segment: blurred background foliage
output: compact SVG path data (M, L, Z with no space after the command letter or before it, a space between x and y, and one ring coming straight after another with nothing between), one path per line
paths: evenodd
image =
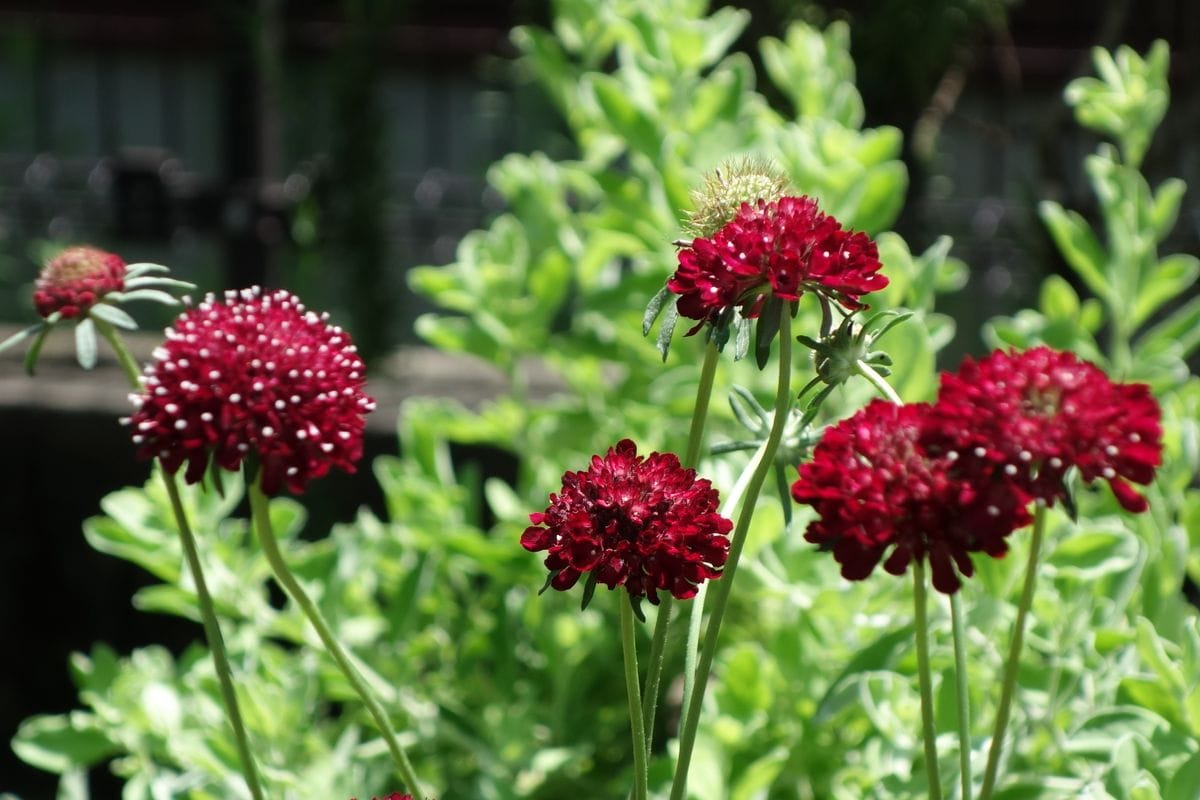
M1093 73L1087 44L1171 38L1177 73L1194 63L1199 18L1182 4L1158 3L1134 16L1125 2L1106 3L1087 31L1071 11L992 2L713 5L693 0L559 0L553 4L260 2L141 20L123 7L102 47L104 13L68 6L40 16L9 11L1 88L15 99L0 116L4 312L19 321L35 253L48 242L86 238L136 258L162 261L208 289L267 279L331 308L375 357L415 340L480 359L503 373L511 390L474 411L439 400L414 402L401 415L400 453L375 460L376 504L325 536L291 500L276 500L277 527L328 614L385 687L423 775L452 798L619 797L628 748L612 609L600 602L581 615L572 596L536 595L544 570L514 542L563 472L625 435L647 449L681 447L700 343L678 337L666 365L640 331L641 308L671 270L689 191L706 171L740 152L770 157L845 223L876 235L892 283L875 305L918 312L879 343L898 362L893 382L908 400L932 396L936 364L988 343L1050 341L1155 385L1167 407L1169 460L1155 514L1128 521L1102 492L1083 495L1084 524L1058 520L1023 690L1057 702L1022 720L1009 797L1186 797L1197 762L1200 636L1182 591L1196 517L1196 383L1186 369L1195 331L1194 260L1163 254L1196 251L1196 206L1168 176L1195 177L1195 155L1175 145L1197 111L1196 84L1172 79L1171 103L1113 102L1165 91L1165 56L1116 63L1117 83L1071 83L1078 126L1061 94L1070 79ZM923 795L906 585L885 578L848 586L768 501L751 539L692 781L698 798L914 797ZM161 796L236 797L241 792L206 653L197 646L145 646L126 655L99 644L70 662L81 710L33 718L20 729L15 751L24 762L61 775L60 798ZM247 545L236 495L192 499L210 536L204 554L246 690L249 722L275 791L290 798L367 795L387 788L386 758L330 663L294 646L307 636L298 616L267 592L265 562ZM137 610L195 619L193 591L181 574L164 500L153 483L111 495L83 531L91 547L144 568L154 579L134 597ZM979 674L997 673L1021 565L1020 543L1011 558L985 566L969 602ZM761 391L754 368L724 361L711 441L745 437L720 399L734 383ZM449 444L485 445L516 460L508 482L490 464L450 460ZM946 615L937 615L942 729L954 720ZM660 715L654 781L667 781L674 708ZM744 455L705 462L717 485L732 488ZM836 393L827 410L842 417L870 395L854 384ZM0 788L46 787L15 764ZM799 326L815 329L815 310L803 303ZM168 58L161 32L183 38ZM943 775L957 764L948 735Z

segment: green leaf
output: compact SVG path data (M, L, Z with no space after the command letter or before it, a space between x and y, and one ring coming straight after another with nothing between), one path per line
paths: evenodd
M647 305L643 317L642 331L644 336L648 335L654 323L660 314L665 303L668 297L672 294L667 286L664 285L651 299Z
M1159 342L1175 342L1181 356L1188 356L1200 343L1200 296L1191 300L1138 337L1137 344L1139 350Z
M99 722L93 715L83 712L73 712L68 715L38 716L28 719L21 724L12 742L12 747L17 756L28 764L53 773L61 774L73 768L90 766L115 754L119 749L100 729Z
M1177 219L1181 201L1186 189L1186 183L1178 178L1170 178L1162 183L1155 194L1149 216L1149 221L1158 241L1164 240L1174 227Z
M2 342L0 342L0 353L11 348L43 330L46 326L46 322L40 322L34 324L11 336Z
M672 336L679 316L676 304L669 304L666 309L657 339L656 345L664 363L666 362L670 348Z
M1196 800L1197 790L1200 785L1200 753L1196 753L1181 766L1170 779L1163 795L1163 800Z
M656 160L661 156L663 136L657 124L640 108L636 105L630 94L630 88L611 76L599 73L589 74L591 89L605 120L615 133L622 138L629 150L647 155Z
M137 330L138 324L128 313L117 307L106 303L98 303L89 310L89 316L97 318L114 326L128 330Z
M120 293L118 300L123 303L125 302L144 301L154 302L169 306L177 306L181 304L180 300L167 292L156 289L145 288L143 289L136 289Z
M1052 274L1045 279L1041 288L1039 305L1044 314L1051 319L1073 320L1079 311L1080 303L1078 296L1068 282L1059 275Z
M743 770L733 787L730 796L730 800L758 800L767 796L767 792L777 779L788 759L789 751L786 747L778 747L756 759Z
M52 327L51 325L45 324L38 333L26 353L23 364L27 374L32 377L35 373L36 363L43 345L48 334Z
M1043 201L1039 206L1039 214L1064 258L1075 270L1091 290L1102 299L1111 300L1112 289L1104 272L1106 261L1104 252L1087 222L1076 212L1065 209L1060 205L1051 201Z
M1125 530L1112 530L1098 529L1077 532L1063 539L1046 562L1054 568L1056 575L1082 582L1092 582L1128 569L1136 563L1139 547L1137 537Z
M776 296L772 296L764 305L756 324L755 351L756 364L760 370L764 369L769 361L773 342L779 332L782 313L790 313L790 309L785 309L783 300Z
M97 338L95 325L90 318L84 318L78 322L75 328L76 355L79 364L86 370L91 370L95 366L97 358Z
M1183 295L1195 282L1200 273L1200 260L1189 254L1175 254L1166 257L1159 262L1141 288L1134 304L1132 324L1135 329L1143 323L1164 304Z

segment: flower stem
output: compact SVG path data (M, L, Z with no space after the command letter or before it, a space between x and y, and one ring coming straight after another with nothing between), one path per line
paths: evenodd
M616 594L620 610L620 619L625 678L628 700L634 761L634 781L633 800L646 800L648 788L648 772L647 761L648 753L646 731L643 723L642 708L639 685L640 679L637 661L635 630L632 606L624 592Z
M234 687L232 673L212 598L208 590L194 535L181 500L175 476L161 468L162 479L167 491L177 525L184 555L195 586L202 625L213 660L226 713L233 731L244 777L254 800L263 800L264 796ZM136 391L141 389L141 371L121 336L112 325L102 319L92 318L96 328L111 346L132 388Z
M666 642L673 609L673 597L669 594L662 596L651 643L644 691L642 693L642 713L646 744L648 753L652 745L660 682L665 660ZM703 438L703 433L710 402L719 352L715 343L709 342L705 350L689 432L685 454L682 464L685 468L694 468L698 465ZM702 594L693 602L702 603Z
M378 726L392 756L399 774L407 789L415 795L420 793L421 787L406 754L397 740L387 715L337 639L327 621L287 566L272 530L267 499L260 488L261 473L249 482L248 493L252 518L261 546L277 580L310 621L327 650L360 698Z
M123 371L132 388L136 391L141 389L141 370L119 334L113 326L104 320L92 317L95 327L111 346Z
M982 784L978 800L989 800L996 781L997 770L1014 694L1026 620L1031 605L1036 584L1038 560L1044 532L1046 507L1039 499L1036 506L1025 580L1019 603L1002 684L1001 694Z
M177 524L186 560L195 585L202 622L215 667L221 693L229 720L233 729L237 748L244 774L252 796L256 800L264 800L259 777L239 707L230 666L215 611L215 607L207 586L194 537L179 492L175 476L162 469L161 473Z
M963 612L961 606L960 594L956 592L950 595L950 603L955 662L955 673L958 713L961 800L970 800L972 783L970 731L970 701L967 677Z
M918 558L912 561L914 586L914 621L916 637L918 672L920 690L925 760L929 786L928 797L932 800L941 800L941 790L933 713L933 698L929 659L925 577L924 562Z
M791 318L786 308L780 315L779 338L780 346L777 391L771 428L761 456L751 477L731 541L729 553L722 577L712 588L712 610L696 669L692 692L687 704L679 738L679 753L670 796L671 800L683 800L686 794L687 777L699 724L699 718L725 611L738 564L761 488L774 463L774 456L782 437L792 400L790 386L791 362Z
M903 401L896 392L872 367L861 360L855 361L855 370L863 377L870 382L877 391L885 398L897 405L903 405Z

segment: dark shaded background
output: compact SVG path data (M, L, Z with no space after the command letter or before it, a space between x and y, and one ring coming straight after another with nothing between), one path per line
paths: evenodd
M87 241L120 252L128 261L160 261L207 290L261 282L288 287L352 322L359 346L376 361L413 339L411 321L423 307L404 287L407 267L450 261L459 238L501 208L483 180L488 164L512 150L572 155L561 126L535 88L516 82L507 32L513 24L549 22L545 0L459 0L160 3L63 1L32 4L0 0L0 321L27 322L29 286L47 242ZM979 322L1031 303L1047 269L1067 273L1036 217L1036 201L1050 197L1094 217L1081 162L1096 140L1076 126L1060 95L1068 80L1091 72L1090 46L1128 44L1143 52L1156 37L1171 43L1173 105L1144 165L1152 184L1174 175L1198 186L1200 3L1180 0L1066 0L1009 4L1000 0L887 0L819 3L741 2L755 17L738 45L757 60L756 40L781 33L790 18L849 20L868 125L895 124L905 132L910 194L897 229L918 252L946 233L972 270L970 286L948 305L960 320L957 348L979 350ZM146 478L107 409L35 395L0 400L0 475L7 521L0 542L0 735L5 742L25 716L75 707L65 658L103 639L122 651L157 641L178 649L201 636L198 627L179 620L135 613L128 597L147 580L135 567L91 551L77 531L105 493ZM307 497L314 535L378 497L370 475L325 480ZM0 746L0 787L33 798L51 798L55 779L22 765ZM1165 251L1198 252L1200 206L1191 194ZM395 449L386 429L370 437L367 457ZM117 786L98 776L94 797L117 797ZM490 471L505 469L494 454L474 452Z

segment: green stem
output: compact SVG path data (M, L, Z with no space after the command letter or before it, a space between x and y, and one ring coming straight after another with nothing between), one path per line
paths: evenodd
M871 366L860 360L855 362L855 369L858 374L867 379L882 396L897 405L903 405L903 401L895 391Z
M929 786L929 800L941 800L941 790L936 741L936 732L933 715L933 699L929 660L928 627L926 612L926 595L924 563L919 558L912 561L914 586L914 620L916 639L925 760Z
M209 648L211 652L226 712L234 732L236 744L244 775L253 799L264 800L259 777L240 710L232 678L232 674L212 599L207 586L194 537L180 495L175 476L162 469L161 473L177 524L186 560L195 585L202 622Z
M415 796L422 791L412 766L397 739L386 713L338 640L321 612L302 587L288 567L278 546L269 517L268 501L261 489L261 474L249 482L249 497L252 520L262 548L277 580L310 621L327 650L368 710L384 738L405 787Z
M91 318L96 328L111 346L132 388L136 391L141 389L141 369L115 328L109 322L93 317Z
M673 597L669 594L662 596L651 643L645 686L642 696L642 714L648 752L652 745L659 690L665 659L666 643L673 607ZM703 434L712 392L719 353L715 343L710 342L706 348L701 370L685 454L682 464L686 468L694 468L698 465L703 438ZM693 602L702 602L702 595L695 598Z
M175 476L161 468L162 479L167 491L177 525L182 547L196 590L202 625L213 660L226 713L233 731L244 777L254 800L264 800L257 768L249 744L249 740L241 714L232 678L232 673L211 595L208 589L194 536L180 496ZM92 318L96 327L112 348L132 388L136 391L141 389L141 370L121 337L112 325L103 320Z
M648 772L647 761L648 753L646 731L643 723L642 706L639 687L640 680L637 662L635 630L633 612L629 597L624 593L617 593L620 610L620 619L625 678L631 727L634 762L634 783L633 800L646 800L648 788Z
M950 603L955 662L955 675L957 698L961 793L961 800L970 800L972 783L970 731L970 701L967 677L963 612L961 606L960 594L956 592L950 595Z
M683 800L686 794L687 778L699 723L699 718L725 611L738 564L761 488L773 465L774 457L783 434L792 400L790 386L791 362L791 318L786 308L781 314L779 330L780 347L777 391L771 428L759 462L752 475L731 541L729 554L722 577L712 588L713 602L710 619L700 654L691 695L688 701L680 734L678 759L670 796L671 800Z
M1026 618L1031 607L1036 584L1038 561L1044 531L1046 506L1040 499L1036 506L1025 580L1019 604L1003 680L1000 700L980 793L979 800L989 800L996 782L997 770L1005 733L1009 720L1020 660Z

